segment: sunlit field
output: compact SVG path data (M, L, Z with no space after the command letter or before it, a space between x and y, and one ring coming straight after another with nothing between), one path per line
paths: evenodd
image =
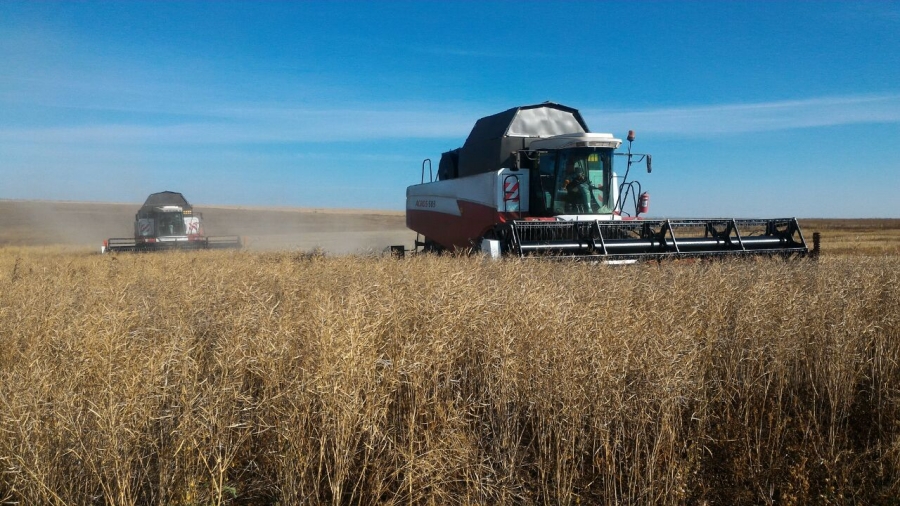
M749 260L651 263L625 267L543 261L490 261L479 257L419 256L401 260L377 256L331 256L314 253L215 251L104 255L77 249L18 247L0 248L0 504L208 505L236 504L886 504L900 496L900 237L896 220L856 223L802 221L808 242L814 229L823 232L822 254L818 261Z
M807 242L812 243L812 231L820 231L822 240L822 250L831 255L875 256L888 255L900 255L900 219L823 220L800 220Z

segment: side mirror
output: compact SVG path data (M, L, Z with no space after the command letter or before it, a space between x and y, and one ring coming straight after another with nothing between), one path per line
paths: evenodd
M652 157L649 153L647 156L646 154L646 162L647 172L650 173L652 172Z

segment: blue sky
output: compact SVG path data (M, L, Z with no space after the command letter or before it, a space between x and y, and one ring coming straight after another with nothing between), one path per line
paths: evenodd
M634 150L653 154L654 172L639 175L644 189L650 191L652 216L821 217L900 217L900 2L187 2L0 2L0 198L141 203L149 192L179 190L194 204L403 209L406 186L419 182L422 160L462 145L476 119L511 107L551 100L580 109L592 131L624 137L630 128L637 132Z

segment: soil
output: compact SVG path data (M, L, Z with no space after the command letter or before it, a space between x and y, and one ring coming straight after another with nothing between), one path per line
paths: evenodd
M195 205L193 210L202 214L204 230L207 235L237 235L243 237L247 248L257 250L309 250L320 249L327 253L341 254L381 252L391 245L402 245L410 249L417 235L405 227L405 214L401 211L333 209L266 208L244 207L210 207ZM44 201L0 200L0 246L44 246L57 245L99 249L104 239L115 237L132 237L134 217L141 204L126 204Z

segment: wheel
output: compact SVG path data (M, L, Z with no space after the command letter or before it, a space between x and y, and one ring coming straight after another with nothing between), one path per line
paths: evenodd
M424 238L423 243L423 252L430 253L441 254L445 249L443 246L427 238Z

